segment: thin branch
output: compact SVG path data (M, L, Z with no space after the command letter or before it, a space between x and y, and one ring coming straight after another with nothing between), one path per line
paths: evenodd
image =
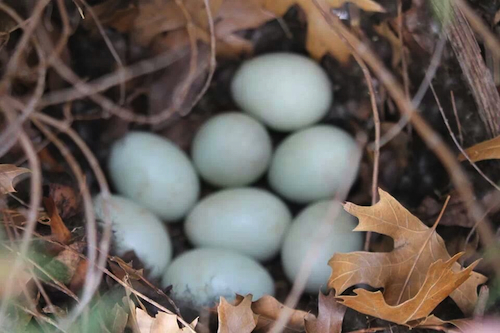
M206 12L209 25L210 41L210 56L209 71L207 79L202 89L194 99L190 106L189 111L199 102L208 89L212 80L216 67L216 45L215 30L213 18L210 8L209 0L203 0L205 5ZM185 115L186 113L182 114Z
M441 33L441 35L431 59L429 66L421 83L417 92L412 100L413 107L416 109L418 108L426 93L429 88L429 86L439 67L441 59L446 43L446 38L444 33ZM381 148L397 136L404 128L410 121L409 115L403 114L398 123L389 129L380 140ZM372 144L370 144L368 148L373 149Z
M500 191L500 187L492 180L473 162L464 149L460 144L452 130L448 120L445 114L441 104L434 88L431 83L431 90L433 94L439 109L441 115L450 135L456 146L467 160L468 160L472 167L491 185L497 190ZM452 94L452 105L455 109L455 105L454 99ZM454 109L455 114L457 111Z
M118 69L123 69L124 67L123 63L114 46L107 35L99 19L95 13L92 7L84 0L79 0L90 14L96 25L96 26L111 54L118 66ZM120 92L119 105L123 105L125 101L126 97L126 88L125 84L126 80L122 77L120 81Z
M4 75L0 83L0 95L3 95L9 89L12 77L18 68L21 55L27 47L29 42L32 38L33 33L34 33L40 19L41 15L45 8L51 0L38 0L31 14L30 20L18 22L22 27L26 21L26 26L24 26L24 32L13 53L12 53L6 66ZM8 14L14 12L11 8L1 3L0 2L1 7L0 8Z
M460 145L463 146L464 142L463 134L462 129L461 123L459 118L458 113L456 106L453 90L449 93L451 94L452 108L454 112L455 119L459 133L458 134L460 142Z
M377 103L375 91L373 87L372 77L369 70L363 60L357 55L353 54L355 59L362 70L369 89L371 103L373 115L375 130L375 142L373 167L372 178L372 206L378 201L378 178L379 170L380 148L380 137L381 133L380 126L380 118ZM371 235L372 233L368 231L365 238L364 250L369 251Z
M12 121L4 132L0 136L0 156L2 156L11 149L12 145L16 142L19 130L22 125L29 116L34 111L42 96L45 88L45 83L47 72L47 67L45 57L41 48L34 36L31 36L39 60L38 69L37 82L32 96L23 110L22 114ZM3 10L7 14L24 29L23 20L13 9L2 3L0 3L0 10Z

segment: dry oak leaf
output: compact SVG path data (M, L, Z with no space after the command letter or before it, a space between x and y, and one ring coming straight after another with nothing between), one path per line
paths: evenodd
M113 320L109 328L111 333L120 333L125 332L129 316L128 314L123 307L118 304L115 304L112 309L111 312L110 317L114 319Z
M193 330L187 327L183 328L179 328L179 325L177 319L177 315L172 314L168 314L164 312L158 312L154 318L150 316L143 310L139 308L136 308L135 315L136 320L138 329L140 333L179 333L192 332ZM196 327L198 321L197 317L190 325L194 328Z
M327 296L320 292L318 302L318 319L306 320L305 327L307 333L321 333L325 332L334 333L341 333L344 315L347 308L336 299L334 291L331 291Z
M466 154L468 155L472 162L495 159L500 159L500 135L490 140L485 141L477 144L465 150ZM466 160L466 157L461 153L458 158L462 161Z
M311 0L263 0L265 3L265 8L279 16L283 16L291 6L298 5L304 12L307 18L308 23L307 27L306 48L313 58L320 60L325 54L330 54L342 63L346 63L350 57L350 51L325 20L321 12L316 6L315 2ZM319 0L318 2L327 13L332 8L338 8L346 2L350 2L367 11L381 12L385 12L384 8L372 0L353 0L349 1L343 0Z
M220 302L217 308L219 324L217 333L249 333L253 331L257 325L258 321L258 316L254 314L251 308L252 302L252 295L247 295L238 305L234 306L227 302L224 297L220 297Z
M0 164L0 194L5 194L9 193L16 192L13 186L13 182L16 177L22 174L26 173L31 172L29 169L18 167L14 165L8 164Z
M0 255L0 298L1 300L6 292L6 283L16 259L16 255L2 252ZM23 261L22 268L15 277L16 281L13 285L11 292L10 290L12 296L18 296L25 289L29 281L33 278L29 268L32 268L32 265L27 263L28 262Z
M308 23L306 47L314 59L320 59L326 54L331 54L341 62L347 62L350 56L350 52L337 35L325 21L312 0L215 0L210 2L210 11L214 19L214 32L216 39L216 50L218 55L233 56L243 53L250 53L254 47L250 41L238 35L237 32L258 27L267 22L285 14L294 5L299 5L306 14ZM138 15L130 22L134 16L117 16L116 21L111 20L103 15L102 19L107 21L107 24L120 30L131 30L133 39L143 45L149 45L155 38L165 33L173 34L169 39L167 35L168 44L172 47L184 47L190 45L190 37L208 44L210 41L209 24L203 0L169 1L145 0L138 3ZM385 12L384 8L372 0L318 0L327 12L331 8L338 8L348 1L366 11L379 12ZM171 39L176 39L174 44Z
M44 205L47 211L48 216L50 217L50 221L51 235L53 239L63 244L68 244L71 238L71 233L65 225L60 216L57 210L55 203L52 198L48 197L44 197L43 200Z
M375 292L371 292L364 289L354 289L355 296L338 296L345 306L349 307L359 312L402 325L414 326L418 325L421 320L429 315L435 308L440 303L453 291L465 282L471 276L473 268L477 265L477 261L466 268L458 272L454 272L452 266L457 263L458 258L463 254L458 254L444 263L440 258L430 266L423 284L414 297L402 303L395 306L388 305L385 300L383 294L379 291Z
M359 251L345 254L337 253L330 259L329 264L333 270L328 282L328 286L336 290L337 295L341 294L348 288L357 284L366 284L376 288L384 288L384 301L389 305L395 306L415 297L424 284L425 279L430 266L438 260L448 261L451 257L447 251L443 239L432 229L423 224L418 218L413 215L388 193L379 189L380 201L372 206L364 207L349 203L344 204L344 210L359 218L359 224L353 231L371 231L390 236L394 241L394 249L387 253L372 253ZM479 273L473 272L470 278L449 295L466 315L472 314L477 299L477 286L486 282L487 278ZM461 269L459 263L454 263L452 269L457 272ZM407 279L406 289L402 290Z
M459 332L475 332L477 331L472 331L474 322L473 318L456 319L450 320L443 320L433 315L432 314L418 323L418 326L422 328L428 327L433 328L440 326L444 326L448 324L455 326ZM455 330L449 330L449 332L458 332Z
M257 329L262 329L269 326L277 320L284 311L292 311L292 314L285 328L291 331L295 331L300 332L304 331L305 325L305 320L313 320L317 318L314 315L308 312L287 307L272 296L268 295L264 295L256 301L252 303L251 308L254 314L258 315L258 320ZM240 304L244 299L244 297L238 294L236 297L235 305Z
M131 25L134 40L143 45L148 45L157 37L164 33L169 32L167 36L157 41L175 49L188 46L190 42L190 37L208 44L210 43L209 21L203 0L188 0L180 2L184 7L179 6L176 1L166 1L148 0L139 2L139 14ZM262 9L261 0L215 0L210 2L210 12L214 20L214 32L216 39L216 51L218 55L231 56L252 52L253 46L251 42L235 33L236 32L257 27L268 21L275 19L273 14Z

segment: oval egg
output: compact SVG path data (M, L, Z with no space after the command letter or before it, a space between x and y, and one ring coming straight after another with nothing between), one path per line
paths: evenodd
M293 131L314 124L324 117L332 102L333 96L331 83L325 71L315 62L309 58L301 55L290 53L272 53L259 56L247 61L237 70L231 84L231 90L234 101L245 111L254 116L271 128L280 131Z
M356 178L359 165L360 149L352 137L344 131L334 126L318 125L294 133L289 136L278 146L272 159L268 175L270 186L282 196L293 202L304 204L333 197L340 187L349 189Z
M108 201L104 201L103 196L99 195L94 198L94 207L97 218L104 222L106 212L109 216L112 225L114 250L118 256L122 256L130 251L134 251L136 255L150 272L150 277L158 277L165 271L172 257L172 246L169 234L162 222L153 214L143 207L138 205L126 198L114 195L110 197Z
M197 247L217 247L239 252L259 260L268 260L278 253L285 233L291 223L291 214L285 204L278 198L269 192L255 188L238 188L219 191L205 198L199 202L186 218L185 229L188 239Z
M247 185L257 180L266 170L270 162L272 151L271 139L264 126L254 119L244 114L235 112L229 112L212 117L199 130L194 139L191 150L193 161L202 178L213 185L225 187L233 187Z
M290 281L294 281L302 265L306 259L307 253L310 250L317 244L322 244L313 260L313 266L306 284L305 290L310 293L317 294L321 288L325 288L331 273L331 269L328 262L336 252L348 252L362 250L363 238L362 233L351 231L357 226L357 219L345 212L340 203L332 201L321 201L308 206L302 211L298 215L294 220L284 240L281 252L281 258L283 267L286 275ZM325 222L329 223L325 233L321 233L320 239L314 238Z
M266 295L274 295L274 283L272 278L266 270L258 263L252 259L241 254L219 249L200 248L189 251L176 258L168 268L163 276L162 285L165 289L172 284L172 296L175 300L198 306L214 306L221 296L230 301L235 299L235 293L242 295L252 294L254 300Z
M147 208L165 221L176 221L184 217L194 205L199 195L199 180L194 168L186 154L170 141L157 135L144 132L130 132L112 146L108 164L110 176L118 192Z

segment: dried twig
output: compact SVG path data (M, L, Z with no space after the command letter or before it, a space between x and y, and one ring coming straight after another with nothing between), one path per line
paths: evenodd
M209 25L210 41L210 54L209 71L208 76L204 85L198 94L193 100L190 107L189 106L188 112L199 102L208 89L214 75L216 67L216 41L214 23L212 14L210 8L209 0L204 0L205 8ZM186 113L182 114L185 115Z
M451 94L452 108L454 112L455 119L457 126L458 131L458 135L460 142L461 145L465 144L464 143L464 141L461 123L459 118L458 113L456 106L453 90L449 93Z
M0 96L8 92L12 78L18 68L21 55L26 49L39 22L42 13L50 1L51 0L39 0L36 4L31 15L30 20L25 20L17 21L20 26L24 26L24 30L24 32L14 51L10 57L8 62L5 68L5 72L2 79L0 82ZM4 11L8 14L14 12L11 8L1 3L0 9ZM22 24L26 21L26 25Z
M454 142L456 146L467 160L468 160L472 167L491 185L497 190L500 191L500 187L483 172L470 158L462 146L461 146L452 130L448 120L445 114L441 104L434 88L431 83L431 89L444 122L449 132L450 136ZM454 113L457 113L455 106L456 106L454 100L452 93L452 105L454 109Z
M112 56L118 65L118 69L123 69L124 65L119 55L106 33L99 19L90 5L84 0L79 0L90 14L95 23L97 28L110 52ZM124 104L126 97L126 87L125 85L126 81L121 77L120 84L120 93L119 104L122 105ZM61 11L61 6L59 6L59 7ZM65 13L67 11L64 9ZM59 0L57 1L63 1Z
M355 54L353 54L358 64L361 68L365 77L369 90L372 109L375 129L374 154L373 166L372 179L372 206L378 201L378 179L379 169L380 147L380 119L377 104L375 91L373 87L373 80L369 70L363 60ZM366 235L364 247L364 251L369 251L371 235L372 234L369 230Z
M33 94L21 114L14 120L12 120L7 128L0 136L0 156L2 156L11 149L12 145L16 142L19 129L32 112L34 112L36 106L39 102L45 88L45 83L47 72L47 68L46 59L40 46L37 42L35 38L31 36L39 60L38 69L37 82ZM22 25L23 20L12 8L0 2L0 9L6 13L25 30L27 28ZM9 85L8 79L4 84Z
M432 80L435 75L440 64L441 59L446 43L446 39L444 34L441 34L430 62L429 66L426 71L424 78L421 83L417 92L412 100L413 107L417 109L426 93ZM398 123L389 129L382 137L380 141L380 147L382 147L396 137L406 126L410 121L409 115L403 114L401 118ZM373 149L371 143L368 148Z

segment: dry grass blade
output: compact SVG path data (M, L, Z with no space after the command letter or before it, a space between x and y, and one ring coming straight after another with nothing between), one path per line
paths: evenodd
M473 167L485 180L497 190L500 191L500 187L481 170L476 164L469 156L462 147L455 136L452 130L448 120L444 112L443 108L434 88L431 83L431 90L433 94L444 122L452 139L457 147L461 153L459 156L459 161L462 156L470 162ZM454 114L457 114L456 104L454 99L454 95L455 94L451 93L452 105L454 110ZM469 235L468 240L472 233L477 228L474 227ZM482 221L482 220L476 221L475 226ZM485 215L486 216L488 212L486 212ZM459 122L456 123L459 124Z

